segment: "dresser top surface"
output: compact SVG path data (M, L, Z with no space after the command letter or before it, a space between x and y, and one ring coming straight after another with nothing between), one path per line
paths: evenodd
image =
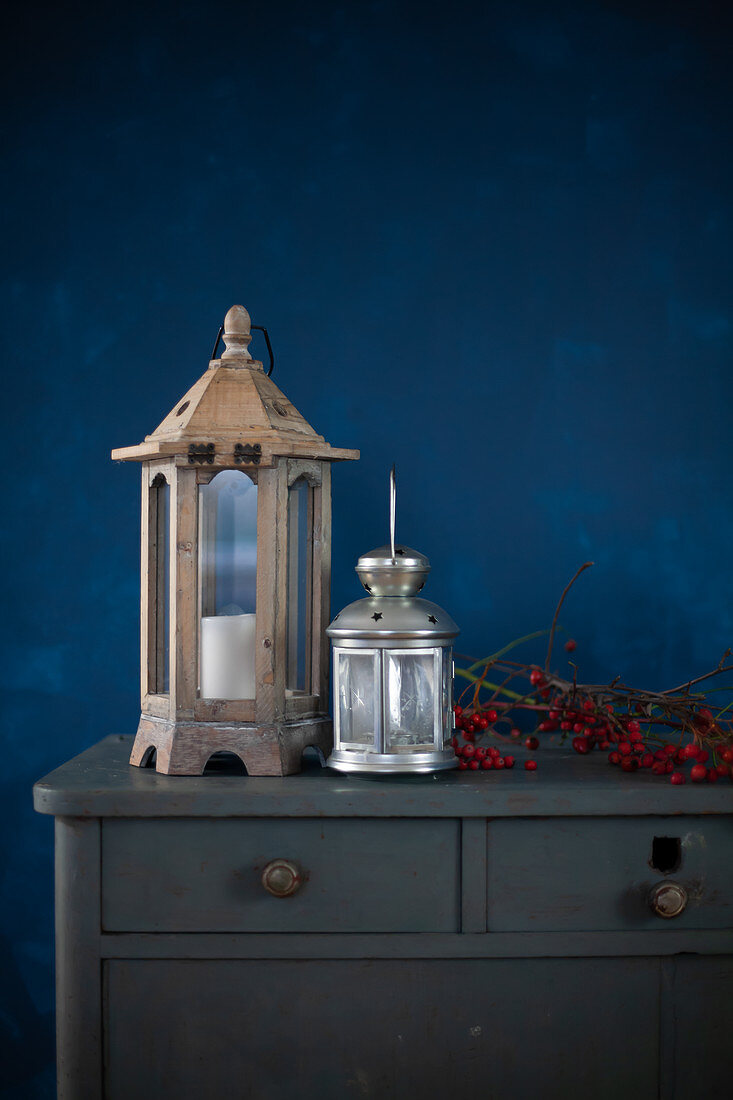
M517 762L513 769L500 771L452 771L429 775L374 777L341 775L312 762L297 776L260 778L243 775L212 774L201 777L166 776L128 765L133 737L111 735L39 780L34 787L34 809L45 814L92 817L493 817L733 814L733 784L729 780L673 787L666 779L641 770L631 775L609 765L603 752L586 758L554 746L533 754L539 765L536 772L525 771L526 750L511 748Z

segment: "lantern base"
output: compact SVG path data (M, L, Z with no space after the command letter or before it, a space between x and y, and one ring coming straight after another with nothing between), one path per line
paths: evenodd
M327 766L341 772L379 774L421 774L456 768L459 761L452 749L444 751L439 750L405 754L390 753L360 752L349 750L335 750L327 760Z
M216 752L231 752L243 762L249 776L283 776L300 772L303 752L308 747L314 747L327 757L333 746L331 719L325 716L265 725L221 724L176 721L142 714L130 759L131 766L146 767L155 752L155 771L168 775L202 775L207 763Z

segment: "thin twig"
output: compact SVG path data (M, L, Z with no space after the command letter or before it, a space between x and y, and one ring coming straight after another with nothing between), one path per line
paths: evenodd
M565 588L557 605L550 629L547 654L545 662L545 672L549 673L552 652L558 617L565 598L574 583L584 570L592 566L595 562L587 561L577 571Z

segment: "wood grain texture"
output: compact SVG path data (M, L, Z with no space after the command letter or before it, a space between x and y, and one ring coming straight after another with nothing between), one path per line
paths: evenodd
M109 997L106 1023L110 1039L106 1079L108 1100L158 1100L162 1096L184 1096L189 1100L290 1100L294 1098L390 1100L445 1100L446 1096L468 1100L522 1100L533 1097L551 1100L592 1097L597 1100L651 1100L657 1096L657 965L655 960L595 959L453 960L333 960L271 961L115 960L107 962ZM579 990L596 990L604 1026L584 1028L583 1046L568 1050L568 1028L576 1021ZM161 1019L177 1043L161 1043L158 1030ZM531 1052L525 1048L529 1020L532 1025ZM609 1042L609 1035L624 1033L624 1043Z
M57 1079L59 1100L102 1100L102 997L100 952L99 948L101 903L100 884L100 822L96 819L60 818L55 825L56 892L55 896L57 1012Z
M733 930L677 930L671 928L658 931L523 933L420 933L385 934L335 933L209 933L204 937L196 933L104 933L99 943L104 958L325 959L510 958L659 957L665 960L682 953L711 957L728 956L733 953ZM660 995L663 999L671 985L661 985Z
M244 725L209 722L205 723L174 721L142 714L130 757L129 764L146 769L153 761L157 773L178 778L186 776L202 776L208 762L218 752L232 753L246 766L248 776L287 776L300 772L303 753L307 747L315 747L326 757L332 749L332 731L330 718L304 718L290 722Z
M216 359L210 362L208 369L178 401L157 428L140 445L118 448L112 451L112 459L119 461L145 461L153 457L187 453L189 443L214 442L218 462L223 459L225 465L234 465L234 447L236 443L257 442L263 447L261 466L269 466L277 455L334 461L358 459L359 451L331 447L310 425L272 379L265 374L260 361Z
M581 758L571 750L543 753L540 770L534 773L524 772L521 751L517 752L518 765L510 772L449 772L423 776L349 777L309 764L302 775L261 779L233 776L169 777L129 766L132 737L113 734L40 780L34 787L34 805L39 812L78 815L245 817L250 816L433 816L479 817L594 816L602 805L604 814L611 817L701 814L733 814L733 784L689 784L679 789L645 773L627 774L609 766L603 757Z
M733 823L729 817L687 816L682 820L671 817L647 817L640 819L579 818L547 820L491 821L488 830L488 928L493 931L554 931L579 929L678 928L729 928L733 926L733 880L727 860L733 846ZM689 899L685 910L671 922L654 914L647 901L652 887L668 878L684 885ZM666 875L650 866L654 836L680 837L682 857L679 868Z
M459 828L456 820L300 820L296 829L290 819L213 821L204 826L195 820L106 820L102 829L103 925L107 931L226 932L457 932L459 928ZM277 857L291 860L301 869L304 883L292 897L275 898L262 887L261 874L266 864ZM375 889L375 883L389 879L389 893Z

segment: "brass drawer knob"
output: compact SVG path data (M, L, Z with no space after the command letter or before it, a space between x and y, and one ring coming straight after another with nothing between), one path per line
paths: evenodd
M262 873L261 880L264 887L269 893L276 897L287 897L295 894L302 884L303 878L300 870L296 864L286 859L276 859L269 862L265 867Z
M688 899L687 891L681 884L671 881L660 883L652 889L649 899L650 905L657 916L668 919L679 916L685 909Z

